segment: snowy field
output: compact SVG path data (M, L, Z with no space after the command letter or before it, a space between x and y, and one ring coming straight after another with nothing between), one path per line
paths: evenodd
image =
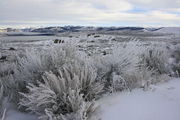
M106 97L99 101L101 107L100 108L101 113L100 115L102 120L117 120L121 119L126 120L179 120L180 118L180 94L179 96L180 88L180 79L173 79L166 83L155 85L150 86L149 90L145 91L141 89L136 89L131 92L126 92L116 93L110 96Z
M165 28L154 32L146 30L142 31L87 31L60 33L49 36L30 33L24 33L29 35L15 36L1 33L0 38L0 119L5 120L121 120L180 120L180 81L179 77L180 73L180 33L179 29L169 29Z

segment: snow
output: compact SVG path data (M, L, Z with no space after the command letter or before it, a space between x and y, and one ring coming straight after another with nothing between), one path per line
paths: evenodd
M38 120L38 116L33 114L21 112L22 111L18 111L14 104L10 103L7 102L7 99L5 99L3 103L3 104L6 109L3 111L6 111L4 117L5 115L5 119L3 120ZM0 119L1 120L1 117Z
M37 116L26 113L18 112L20 111L15 110L11 109L13 110L9 110L6 114L5 120L38 120L38 117Z
M126 120L180 120L180 93L179 95L180 89L180 79L174 79L162 84L154 85L150 86L149 90L145 91L141 89L136 89L131 92L125 92L115 93L109 96L106 96L99 100L100 108L96 111L100 113L96 115L102 119L100 120L121 120L119 119ZM38 118L36 115L32 115L27 113L23 113L18 111L14 109L11 109L6 112L6 115L5 120L38 120Z
M156 31L156 32L165 33L170 33L179 34L180 32L180 27L163 27L163 28Z
M99 101L100 105L101 106L99 110L101 112L97 115L102 119L100 120L121 120L119 119L126 120L180 120L180 93L179 95L180 89L180 79L175 79L166 83L160 84L155 86L155 85L150 87L150 90L146 91L144 91L141 89L137 89L130 92L117 93L110 96L105 97Z

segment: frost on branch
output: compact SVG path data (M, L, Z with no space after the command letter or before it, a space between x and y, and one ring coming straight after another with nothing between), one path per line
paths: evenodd
M105 90L111 89L110 90L110 91L114 91L126 89L130 89L128 84L128 79L126 79L123 77L128 75L137 69L138 58L139 50L140 50L138 44L139 46L139 42L137 41L130 41L132 42L124 43L123 43L114 47L111 54L101 58L96 66L97 66L98 70L98 79L104 82L105 84Z
M96 81L96 72L90 67L86 67L88 66L77 64L73 64L75 65L69 65L65 66L60 69L56 73L50 72L46 72L43 76L43 82L39 82L37 86L32 84L30 84L26 87L29 89L29 92L25 94L26 93L20 93L23 97L20 102L20 105L25 107L27 108L26 110L39 114L41 119L63 120L86 120L90 114L91 113L95 110L94 101L102 91L103 85Z
M63 45L65 46L54 46L49 48L45 48L40 50L32 49L26 51L25 56L21 58L17 57L18 59L18 67L16 72L15 73L15 79L21 81L33 83L36 83L36 80L42 80L42 76L45 71L55 71L64 64L66 63L67 64L74 60L75 58L75 51L73 46Z
M166 48L162 47L158 47L157 49L157 46L152 46L150 47L145 49L144 53L140 56L140 63L141 67L148 67L149 70L153 70L158 74L165 74L166 72L166 65L168 57L168 50L167 52Z

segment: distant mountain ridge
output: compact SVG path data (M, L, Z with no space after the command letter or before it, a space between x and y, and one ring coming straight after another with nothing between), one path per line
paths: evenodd
M6 29L0 29L0 32L31 32L36 33L53 34L67 32L73 32L90 31L133 31L148 32L152 32L169 33L180 33L180 27L161 27L155 28L151 27L153 28L139 27L93 27L77 26L66 26L60 27L62 26L58 26L54 27L49 27L33 28L17 29L8 28Z
M150 31L155 31L160 29L162 28L153 28L149 29L141 27L92 27L76 26L66 26L62 27L48 27L35 29L30 32L34 32L47 33L54 33L54 32L56 33L61 32L59 33L64 32L73 32L88 31L121 31L125 30L132 31L141 31L145 30Z

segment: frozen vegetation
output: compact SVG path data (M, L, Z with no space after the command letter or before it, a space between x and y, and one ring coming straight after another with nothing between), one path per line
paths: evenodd
M167 103L161 98L155 96L160 95L158 90L165 87L161 85L161 83L168 84L168 82L166 81L179 77L180 69L180 46L177 40L179 36L176 34L175 38L169 34L167 35L158 33L137 31L128 33L128 31L118 32L117 31L113 32L85 32L74 32L58 34L55 36L10 36L12 37L4 36L0 37L1 44L0 49L0 118L3 120L25 120L23 119L36 120L38 119L43 120L94 120L98 119L107 120L111 119L114 120L121 119L131 120L131 117L126 118L129 114L127 111L134 113L132 116L138 116L137 119L141 119L138 112L136 114L133 110L139 107L137 103L142 103L142 109L151 109L141 113L146 114L147 118L142 117L142 120L146 119L151 120L152 110L150 105L154 103L156 104L162 101L162 106ZM179 99L177 92L179 89L177 85L170 81L169 84L173 86L175 96ZM178 107L180 104L176 101L172 101L172 109L176 109L173 115L176 115L178 109L173 107L175 102ZM162 91L162 93L168 96L163 99L169 99L168 91L171 87L167 90ZM166 120L162 115L156 120ZM171 108L171 104L163 107L163 109ZM178 120L179 116L177 114L176 119L171 118L174 120ZM161 114L166 112L169 110L164 110ZM175 83L179 84L178 78ZM152 88L157 85L159 88ZM95 115L102 112L102 115ZM112 104L112 106L108 106L108 104ZM153 103L150 102L154 99ZM114 114L120 114L117 116ZM163 41L161 40L167 38ZM150 103L147 107L146 105Z

